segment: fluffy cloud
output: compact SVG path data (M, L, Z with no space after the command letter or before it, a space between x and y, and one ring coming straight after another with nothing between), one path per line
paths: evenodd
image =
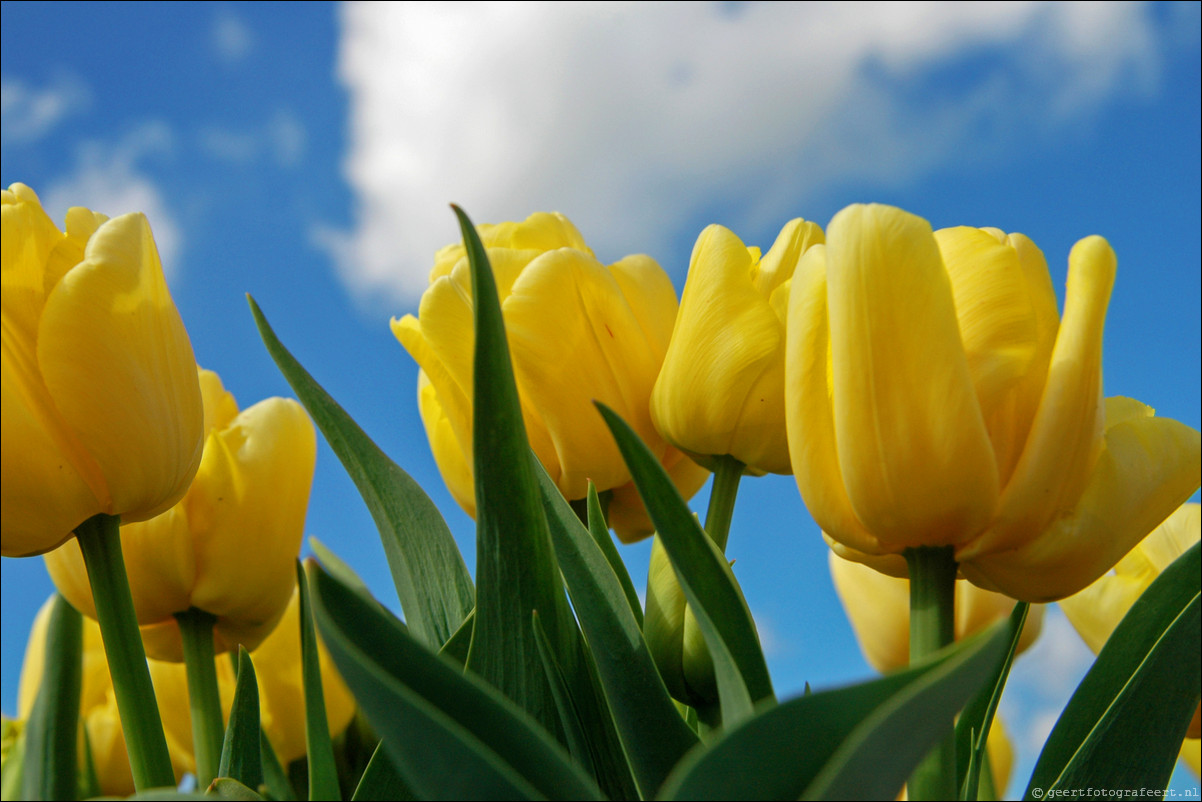
M84 206L112 217L134 211L142 211L150 222L166 275L170 280L178 265L183 243L181 227L159 188L139 164L146 157L170 152L173 146L173 135L165 125L152 123L136 129L115 143L90 142L81 147L75 170L43 190L36 188L49 215L61 225L70 206Z
M350 147L344 169L357 201L351 230L319 232L351 287L411 303L425 286L432 253L458 236L446 203L458 202L479 222L520 218L540 208L568 213L605 261L638 249L656 256L689 235L699 216L717 208L735 228L762 226L839 180L905 181L953 159L981 158L1033 126L1058 124L1121 89L1145 91L1157 78L1156 28L1143 6L1118 4L1003 3L759 4L353 4L343 7L339 74L350 96ZM933 82L955 70L957 81Z
M18 77L4 76L0 83L0 134L6 144L17 144L33 142L48 134L62 120L86 107L91 96L86 86L77 78L61 75L42 87L34 87Z

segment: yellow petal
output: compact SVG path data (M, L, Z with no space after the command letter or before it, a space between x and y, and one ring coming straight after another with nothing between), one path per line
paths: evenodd
M470 517L474 518L476 510L473 471L464 448L456 437L435 388L430 382L424 370L419 370L418 391L419 411L440 473L452 496Z
M1025 265L1017 248L997 232L961 227L934 232L952 285L961 334L977 398L989 433L1003 487L1018 461L1042 393L1054 338L1046 336L1042 319L1050 296L1052 315L1055 311L1055 301L1046 267L1042 270L1042 282L1038 265Z
M787 434L792 466L802 498L811 515L823 531L842 544L867 554L879 554L883 551L876 538L865 529L852 508L839 466L831 401L829 335L825 246L818 245L805 252L795 274L790 293L785 393Z
M831 552L829 558L831 576L837 593L851 623L856 639L867 662L877 671L885 672L909 665L909 581L885 575L865 565L847 560Z
M316 437L312 424L301 405L289 399L270 398L242 411L230 426L211 435L198 476L185 502L198 568L191 604L219 617L215 637L219 651L240 643L252 650L273 628L286 607L295 585L295 559L299 552L316 456Z
M592 403L598 399L619 413L657 454L663 454L664 444L652 427L647 400L660 365L660 355L652 353L641 326L611 272L590 256L578 251L564 249L546 252L527 266L504 303L504 314L516 379L526 407L537 412L552 441L559 466L558 486L568 499L584 498L590 478L601 491L629 482L631 477L605 424Z
M1182 745L1180 757L1186 764L1196 777L1202 777L1202 742L1196 737L1186 738Z
M657 428L670 443L695 456L730 455L762 471L790 472L784 429L784 325L769 304L769 293L761 293L754 284L755 266L744 243L729 230L712 224L701 234L696 243L671 342L652 395L652 415ZM787 279L791 266L767 277Z
M1202 448L1198 431L1172 420L1154 417L1151 408L1143 407L1143 415L1131 416L1132 399L1106 399L1107 421L1103 451L1096 461L1076 508L1050 525L1034 539L1019 548L980 556L961 562L961 571L977 584L1029 601L1053 601L1080 591L1102 575L1199 487Z
M864 527L890 548L961 543L979 534L994 516L999 489L993 452L976 398L960 336L950 283L928 222L900 210L881 206L852 206L837 214L828 228L827 271L833 378L833 407L839 462L850 501Z
M1090 479L1090 472L1102 446L1101 383L1102 337L1107 307L1115 276L1116 262L1114 252L1103 238L1095 236L1078 241L1070 254L1064 318L1059 330L1039 408L1018 465L1003 492L997 520L988 532L959 556L971 560L975 555L1020 546L1071 510Z
M45 384L62 417L99 466L110 490L111 508L103 511L131 520L144 520L170 507L184 494L198 466L202 441L203 412L191 344L165 284L149 225L143 215L134 214L112 219L100 227L88 243L85 260L68 272L49 295L39 326L37 353Z
M219 376L215 372L198 368L198 376L204 412L203 430L206 437L213 429L222 429L230 425L239 412L235 399L225 388Z

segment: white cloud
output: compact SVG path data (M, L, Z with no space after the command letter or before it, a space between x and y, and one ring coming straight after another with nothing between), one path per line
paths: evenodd
M538 209L555 209L570 215L602 258L611 261L634 249L663 254L698 214L713 208L741 210L725 223L739 229L778 220L836 179L901 182L954 159L981 159L1001 144L1084 109L1117 91L1145 91L1158 74L1154 32L1145 7L1120 4L999 3L761 4L353 4L343 7L339 73L350 94L350 149L344 168L357 200L352 230L318 232L318 240L335 254L346 282L362 293L383 291L411 303L424 287L433 252L458 236L446 203L459 202L478 222L518 219ZM956 68L963 61L976 70L949 95L919 91L937 70Z
M77 78L61 75L42 87L33 87L22 79L5 76L0 80L0 135L7 144L34 142L47 134L62 120L86 108L90 99L90 94L86 86Z
M211 44L218 60L227 65L233 65L245 59L254 48L255 42L254 33L246 22L227 7L221 7L217 12L210 35Z
M202 129L198 135L200 148L211 157L224 162L243 165L269 158L279 166L285 168L295 166L304 154L307 144L307 131L302 122L292 112L278 109L267 122L260 126L235 130L224 127L212 126Z
M171 131L163 124L151 123L131 132L116 143L90 142L81 147L74 172L52 184L39 194L49 215L61 225L68 207L84 206L112 217L135 211L143 212L149 220L166 275L170 280L178 263L183 243L182 233L176 217L158 187L139 165L148 156L170 153L174 143Z

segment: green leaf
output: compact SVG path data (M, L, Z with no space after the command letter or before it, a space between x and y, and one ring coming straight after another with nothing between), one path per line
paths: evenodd
M564 738L553 695L542 668L531 620L532 610L540 613L555 655L565 660L572 655L574 622L568 609L539 498L495 282L487 256L473 224L461 210L455 207L470 265L475 323L473 378L473 453L477 513L476 620L466 666L528 711L562 742Z
M381 738L401 777L418 797L436 799L511 798L594 799L602 793L535 721L491 686L431 652L350 589L314 565L309 568L315 616L330 654L369 722Z
M803 695L779 705L761 709L757 715L733 729L726 729L718 740L687 755L659 795L665 799L893 799L914 767L945 733L954 715L992 672L1004 653L1008 639L1004 631L993 630L942 650L923 663L873 681L839 689Z
M397 802L416 799L411 789L407 786L388 756L384 746L381 742L376 748L364 771L352 796L352 802Z
M468 654L474 629L475 617L474 609L468 615L458 629L439 650L439 654L451 659L462 666L466 664Z
M643 625L643 610L631 578L613 542L595 486L590 479L587 502L588 520L588 529L619 582L640 629Z
M213 781L206 796L222 799L251 801L249 800L260 800L264 798L246 785L230 777L219 777Z
M723 720L727 727L750 715L752 703L774 699L771 682L750 610L723 554L699 525L662 466L630 426L604 404L596 403L615 439L676 572L713 660Z
M61 595L55 594L47 624L42 678L24 734L23 796L27 799L76 799L79 790L77 778L78 758L77 750L82 676L82 617Z
M281 763L265 732L261 732L260 743L260 756L265 785L269 796L274 800L285 800L289 801L297 799L296 791L292 786L285 769Z
M541 623L538 611L533 611L532 616L532 625L538 647L540 659L555 701L570 753L580 765L590 769L590 774L596 775L589 746L581 727L580 718L570 690Z
M1009 648L996 673L968 704L956 723L957 786L960 790L960 800L977 800L981 771L987 762L986 751L987 738L1012 664L1029 610L1029 603L1018 602L1008 620L1007 625L1010 636Z
M1187 726L1198 703L1202 678L1200 591L1202 568L1200 545L1196 543L1152 583L1123 618L1065 708L1043 748L1024 798L1047 798L1078 789L1162 789L1167 787Z
M308 770L309 800L341 799L333 748L326 713L317 640L312 617L311 602L305 573L298 560L296 566L300 612L300 638L306 726L305 735Z
M593 657L632 770L645 796L652 795L683 755L699 742L696 735L681 718L657 670L621 584L598 545L583 526L545 470L538 470L542 498L558 560Z
M240 645L238 659L238 669L233 702L223 744L218 772L220 777L232 778L251 788L257 788L262 784L260 710L256 676L249 653Z
M385 454L280 343L253 298L248 297L254 319L268 351L356 485L377 525L407 625L418 639L437 650L458 627L474 605L471 579L452 535L437 508L417 483Z

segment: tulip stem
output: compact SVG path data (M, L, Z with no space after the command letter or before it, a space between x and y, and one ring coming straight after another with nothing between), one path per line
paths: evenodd
M904 550L910 578L910 660L913 664L954 642L955 602L955 581L958 568L952 547L915 547ZM945 735L914 771L908 783L908 795L911 800L953 799L957 798L955 741L953 721L948 720Z
M139 792L158 787L175 787L176 783L136 617L122 554L118 516L99 514L82 523L75 532L82 552L91 587L129 758L134 785Z
M716 465L706 517L705 530L721 551L725 552L739 483L746 464L729 455L715 456Z
M216 617L205 611L193 607L175 616L179 624L186 668L198 784L199 788L207 788L217 776L224 736L223 718L217 679L213 636Z

